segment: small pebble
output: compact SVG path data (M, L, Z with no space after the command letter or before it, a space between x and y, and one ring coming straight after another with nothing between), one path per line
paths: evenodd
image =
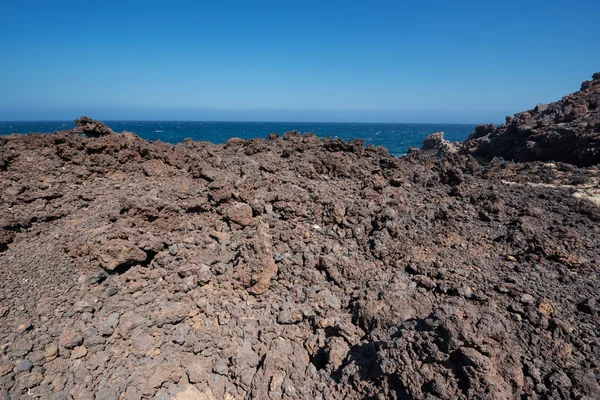
M33 327L33 326L30 322L26 322L18 325L17 329L17 333L20 334L24 333L27 331L31 330Z
M46 362L52 361L53 360L57 357L58 353L58 347L56 344L52 343L48 345L47 345L45 349L45 354Z
M72 360L84 357L87 354L87 350L85 346L77 346L71 353L71 358Z
M64 329L59 337L59 344L63 347L70 349L80 345L83 341L83 336L76 330L67 328Z
M26 372L30 371L33 366L32 362L26 359L25 360L21 360L17 365L15 371L15 372L19 373L22 372Z
M467 298L471 297L473 293L472 289L466 284L463 284L462 287L460 287L458 291L460 295L461 295Z
M531 304L535 302L535 298L532 295L528 294L523 294L520 299L521 303L526 304Z
M525 311L521 305L517 304L512 304L508 306L509 310L509 311L522 314L526 312Z

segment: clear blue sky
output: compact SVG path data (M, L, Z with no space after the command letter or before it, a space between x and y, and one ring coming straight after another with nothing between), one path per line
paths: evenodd
M581 82L600 69L600 1L529 0L511 1L279 1L80 1L19 1L4 1L0 13L0 120L51 120L72 119L84 113L99 119L340 121L423 122L499 122L507 115L559 98L578 89Z

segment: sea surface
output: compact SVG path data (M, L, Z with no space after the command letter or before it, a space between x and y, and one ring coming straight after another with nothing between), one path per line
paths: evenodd
M221 144L233 137L248 138L265 138L270 133L276 132L282 134L291 130L298 130L303 133L312 132L319 136L325 137L330 136L350 140L360 138L365 140L366 145L385 146L391 154L400 155L405 154L410 146L421 146L424 138L429 134L442 131L446 139L452 141L464 141L474 129L476 125L462 124L419 124L397 123L331 123L257 122L181 122L171 121L167 122L147 121L103 121L116 132L131 131L146 139L166 142L175 144L187 138ZM70 121L59 121L37 122L0 122L0 135L15 133L50 132L71 129L76 125Z

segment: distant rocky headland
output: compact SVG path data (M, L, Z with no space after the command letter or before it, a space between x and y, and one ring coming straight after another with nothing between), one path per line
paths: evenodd
M536 161L557 161L582 166L600 165L600 73L595 73L591 81L583 82L580 91L564 97L559 101L548 105L539 103L534 109L517 114L513 117L507 117L506 123L497 127L493 125L480 125L464 144L463 153L489 160L494 157L498 157L519 162Z
M423 146L400 158L389 155L385 148L291 132L251 140L231 139L225 145L188 141L176 145L146 141L130 132L117 133L101 122L83 116L69 132L0 136L0 399L204 400L227 399L599 399L600 390L600 74L595 74L578 92L507 119L503 126L479 125L465 143L448 143L440 132L427 138Z

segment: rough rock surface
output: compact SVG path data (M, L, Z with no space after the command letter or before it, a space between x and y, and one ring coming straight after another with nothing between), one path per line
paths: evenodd
M114 131L102 122L97 120L94 120L86 116L82 116L81 118L74 121L76 124L78 126L71 131L78 133L82 133L89 137L99 137L117 134Z
M451 154L438 160L415 153L398 160L381 148L365 148L363 142L347 142L291 132L255 140L232 140L224 146L188 141L175 146L145 141L131 134L88 138L66 132L0 137L0 274L0 399L173 399L177 400L218 399L596 399L600 398L600 210L597 167L579 168L566 164L494 162L483 166L470 156Z
M439 158L443 158L447 157L451 154L456 153L460 150L462 144L460 142L454 143L444 139L444 132L436 132L426 137L421 148L419 149L413 148L409 149L409 153L419 152L428 157Z
M521 162L534 161L558 161L581 166L588 166L600 164L600 73L595 73L591 81L584 81L579 91L564 97L559 101L549 104L539 104L534 109L517 114L513 117L507 117L506 123L497 127L493 125L479 125L464 144L462 151L465 154L470 154L482 160L491 160L494 156Z

